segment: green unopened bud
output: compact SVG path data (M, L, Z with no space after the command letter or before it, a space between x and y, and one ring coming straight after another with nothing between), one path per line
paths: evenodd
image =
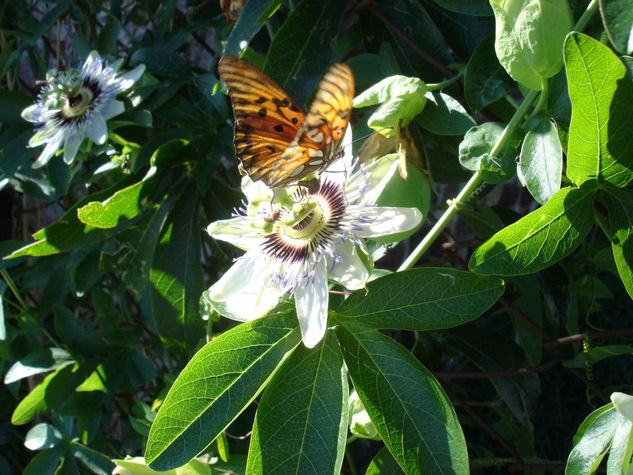
M380 440L380 437L374 425L358 396L357 392L353 391L350 395L349 399L350 421L350 430L352 434L358 437L376 440Z
M541 91L544 80L553 76L559 72L563 64L563 46L565 37L572 27L572 16L567 0L489 0L494 12L496 22L495 50L499 61L512 78L530 88Z

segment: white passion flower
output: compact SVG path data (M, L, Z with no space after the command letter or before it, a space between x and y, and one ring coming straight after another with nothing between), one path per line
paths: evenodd
M64 161L68 164L72 163L83 139L88 137L97 144L104 144L108 134L106 121L124 111L124 103L115 99L118 94L130 88L142 75L145 69L144 65L137 66L134 70L122 75L117 72L123 60L117 61L110 66L96 51L92 51L83 63L81 70L71 69L50 78L42 89L37 102L23 110L22 118L36 124L36 132L29 142L29 148L47 144L32 167L38 168L46 164L61 147L64 152Z
M351 170L351 153L330 166L321 176L318 190L311 193L304 187L292 187L273 191L260 182L253 182L247 177L243 178L242 187L248 201L245 208L237 212L233 218L212 223L207 228L208 233L216 239L226 241L246 251L220 279L204 293L203 299L222 315L238 321L249 321L264 315L276 305L281 297L289 291L293 296L304 345L310 349L320 342L326 330L328 317L328 280L332 280L350 290L356 290L364 287L369 278L372 262L363 239L407 231L418 226L422 219L420 211L414 208L384 207L375 206L378 197L397 169L397 155L386 156L366 167L360 167L348 177L345 170Z

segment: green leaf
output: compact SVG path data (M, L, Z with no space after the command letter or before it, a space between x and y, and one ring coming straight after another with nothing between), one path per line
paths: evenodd
M59 348L40 348L33 351L12 365L5 375L4 383L9 384L27 377L55 370L64 366L75 362L70 354L66 350Z
M282 3L282 0L267 0L269 1L246 2L232 31L226 42L223 53L237 56L246 48L241 44L244 42L248 43L274 14Z
M611 42L617 51L623 54L629 54L633 53L633 10L628 0L601 0L600 5L601 15L606 32Z
M572 252L584 239L593 224L592 208L594 193L590 187L577 188L565 187L554 195L545 205L529 214L497 233L477 249L469 261L470 270L481 274L512 275L521 275L533 273L554 264Z
M99 33L97 40L97 50L104 56L116 54L117 38L121 29L119 21L115 19L111 19L104 25Z
M386 136L393 136L396 132L397 125L406 125L418 115L424 108L427 101L426 95L428 87L418 78L408 77L400 75L394 75L384 79L354 98L353 107L366 107L381 104L379 108L368 118L368 126ZM389 127L392 130L381 130Z
M117 351L110 355L108 359L102 363L98 365L96 369L77 386L72 395L66 399L64 403L60 408L60 412L67 415L77 415L97 412L107 399L109 394L115 394L125 379L129 352L123 351Z
M504 223L491 207L481 204L474 200L471 201L458 211L460 217L464 220L479 239L487 239L505 227Z
M494 184L507 180L516 172L514 145L511 139L503 150L493 157L489 153L502 134L505 128L503 124L491 122L487 122L479 126L472 127L465 135L459 146L459 161L465 168L475 171L480 171L484 180L489 183Z
M29 140L32 135L32 131L24 131L21 127L15 126L6 129L0 136L0 181L12 177L17 170L21 167L28 166L29 160L34 154L33 150L27 147Z
M392 328L423 331L449 328L475 319L491 306L503 294L504 285L502 280L495 278L483 278L474 274L449 268L419 268L384 276L368 283L366 289L355 292L336 309L337 321L344 325L351 321L356 321L366 326L377 329Z
M208 446L253 400L271 377L277 367L295 346L299 344L301 338L295 313L277 314L240 325L222 334L203 347L191 360L175 381L155 419L148 438L145 459L153 470L167 470L184 464Z
M192 77L192 73L188 64L181 56L174 52L167 51L162 48L147 47L139 49L133 54L130 60L130 66L135 67L141 64L145 65L148 72L159 76L163 76L173 78L188 78Z
M78 364L64 366L60 368L53 373L49 375L38 385L18 404L13 413L11 419L12 424L17 425L25 424L29 422L33 419L58 406L65 402L73 393L75 389L85 377L84 369Z
M488 16L492 15L492 11L487 0L435 0L435 3L450 11L467 15L476 16Z
M199 201L194 187L189 187L177 201L163 227L161 238L156 249L150 273L152 304L152 312L158 331L163 338L171 339L190 346L203 336L203 324L199 311L199 299L203 290L200 247Z
M542 116L534 128L528 131L522 145L518 170L519 177L535 200L541 204L545 204L560 188L563 161L562 150L556 126L546 117Z
M56 473L55 470L66 450L66 446L64 446L42 451L33 457L22 473L24 475L39 475Z
M24 444L26 448L32 451L52 448L57 446L62 442L63 438L61 432L51 425L46 423L40 423L30 429L25 438Z
M383 447L373 459L366 471L364 475L406 475L386 447Z
M477 124L474 120L457 100L445 93L428 91L425 95L427 102L419 116L419 124L430 132L437 135L458 136L462 136L472 127Z
M452 405L439 384L428 370L404 348L387 336L347 320L341 320L342 324L338 326L336 331L346 364L357 392L385 444L406 473L415 474L449 473L468 474L468 457L464 437Z
M151 180L149 182L143 181L122 189L118 191L104 201L100 202L96 201L90 202L77 209L77 214L80 221L90 226L97 228L113 228L125 221L131 219L139 214L147 202L147 196L151 187L152 189L155 181Z
M463 328L452 331L449 337L456 353L464 356L471 361L483 372L491 372L507 370L511 370L529 365L524 352L514 341L497 332L482 328ZM514 417L523 424L527 424L529 420L529 415L533 410L536 399L540 394L540 386L538 377L534 374L529 374L516 377L492 377L488 379Z
M609 188L604 196L606 202L609 215L609 223L613 255L619 275L630 297L633 298L633 191L629 189L617 189Z
M633 179L633 156L630 152L633 147L633 137L628 126L633 120L633 83L627 74L625 67L616 55L607 47L591 37L578 33L570 33L565 44L565 60L572 110L567 157L566 175L577 185L589 180L605 181L622 188Z
M91 471L89 472L99 475L110 475L115 467L115 465L109 457L97 451L78 442L73 442L72 449L73 455L86 467Z
M343 14L347 3L334 0L324 0L317 2L301 2L293 9L284 23L275 35L269 49L264 70L276 80L283 89L300 104L305 104L320 78L330 64L333 51L332 42L339 32Z
M519 293L513 303L518 308L534 323L541 326L543 319L543 305L542 298L543 290L536 275L532 275L516 277L505 279L512 293ZM523 319L511 312L508 313L513 322L518 334L520 345L531 362L531 364L537 365L541 363L542 354L543 338Z
M78 467L77 462L70 449L68 448L65 453L60 466L54 475L81 475Z
M125 282L139 292L142 292L148 285L150 278L150 270L159 237L168 215L172 208L176 195L172 193L165 200L158 208L151 218L149 224L144 228L140 239L137 244L132 249L132 254L128 257L127 264L127 270L125 270L122 277Z
M464 92L465 98L470 108L475 112L479 112L487 106L504 97L509 91L515 87L514 81L510 78L497 59L494 52L494 35L489 35L479 43L468 62L464 71Z
M9 91L2 89L4 90L0 90L0 122L7 124L17 124L28 127L27 123L21 116L22 110L34 103L33 98L20 93L16 91Z
M5 290L6 290L7 286L6 282L3 279L0 283L0 342L5 341L7 337L6 328L5 314L4 309L4 299L3 295ZM7 384L6 381L6 374L5 377L5 384ZM10 373L8 371L7 375Z
M302 345L288 358L275 374L262 396L255 419L248 458L247 473L340 473L346 442L348 415L347 407L349 394L343 360L333 333L327 332L325 338L316 348L308 349Z
M583 422L574 438L575 444L568 458L565 473L571 475L586 473L591 473L596 470L611 444L617 428L627 420L613 406L613 404L609 404L592 412Z
M427 10L426 5L417 1L382 0L372 3L371 13L377 18L373 23L368 23L368 27L372 32L370 40L364 32L365 41L369 40L367 44L377 48L378 44L382 48L393 48L393 53L402 72L409 76L418 76L422 71L427 81L439 81L446 78L435 72L437 63L447 65L456 61L451 52L446 46L446 39L438 29L435 17L431 16ZM407 41L395 32L396 28L384 28L389 22L402 32L406 32ZM432 51L433 64L419 53L421 49L428 52ZM376 70L385 66L381 64L376 64ZM465 26L460 25L463 32Z
M123 186L128 186L125 181L106 190L87 196L76 203L60 218L54 223L32 234L37 241L21 248L11 254L6 258L14 258L22 256L42 256L55 254L100 241L114 235L129 225L129 221L124 223L119 227L105 230L86 225L77 218L77 210L89 202L106 199Z
M53 309L54 319L54 327L60 339L70 348L83 355L92 355L107 352L108 348L97 331L95 324L91 321L77 318L69 308L61 305L55 305Z
M61 17L68 7L70 0L61 0L46 13L42 19L37 22L37 29L31 38L26 38L25 45L34 45L37 40L46 32L57 19Z
M580 353L571 359L563 362L563 366L573 368L583 368L587 365L593 365L602 360L610 357L629 354L633 354L633 347L625 345L602 345L604 346L592 347Z

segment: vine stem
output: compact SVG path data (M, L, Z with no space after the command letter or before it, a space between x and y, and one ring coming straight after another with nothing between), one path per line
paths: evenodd
M597 8L598 8L599 2L598 0L592 0L589 4L581 17L575 25L574 24L573 30L578 31L583 31L586 25L591 18Z
M0 273L11 290L21 307L20 311L25 312L29 310L25 302L22 298L13 280L5 269L0 269Z
M464 70L462 70L454 76L448 79L438 83L432 83L426 84L428 91L436 91L441 90L451 85L464 76Z
M482 180L481 174L478 170L471 178L455 199L451 202L448 208L438 220L429 232L401 265L397 271L405 270L412 267L428 249L449 223L457 211L459 206L467 201L480 185ZM515 113L490 151L490 156L495 156L502 150L512 133L528 110L530 106L539 93L535 90L530 92Z

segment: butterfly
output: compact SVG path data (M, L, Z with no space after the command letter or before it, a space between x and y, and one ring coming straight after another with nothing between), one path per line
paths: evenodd
M307 115L302 109L276 82L259 69L242 59L229 55L221 57L218 67L220 77L227 85L235 117L234 134L234 143L241 167L253 181L261 180L271 188L289 186L308 176L321 170L338 157L341 143L350 119L354 92L354 79L351 69L343 63L334 64L321 80L314 100Z

